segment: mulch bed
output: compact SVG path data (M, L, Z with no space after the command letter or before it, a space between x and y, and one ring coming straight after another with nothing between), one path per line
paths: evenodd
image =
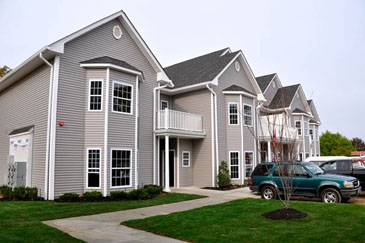
M284 209L280 209L269 212L262 215L263 216L268 219L276 220L280 220L284 219L286 220L301 219L307 217L307 214L292 208L282 208Z
M235 189L242 188L246 186L236 185L232 185L228 187L205 187L201 189L217 190L224 191Z

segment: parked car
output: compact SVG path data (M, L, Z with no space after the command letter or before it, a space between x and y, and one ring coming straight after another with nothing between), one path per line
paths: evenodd
M326 161L322 162L319 166L321 168L327 173L336 174L346 175L355 177L360 181L360 185L362 188L362 190L365 190L365 164L362 158L355 158L347 157L345 158L341 158L333 159Z
M359 180L353 177L340 175L330 174L325 173L320 167L313 163L309 162L270 162L258 164L252 173L250 180L250 189L254 192L259 192L264 199L274 199L283 194L283 189L282 182L283 178L291 180L292 184L292 196L303 196L317 198L326 203L334 203L345 202L359 194L361 190Z

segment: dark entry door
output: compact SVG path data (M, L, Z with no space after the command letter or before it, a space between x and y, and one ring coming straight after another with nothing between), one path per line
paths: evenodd
M169 151L169 182L170 186L174 187L175 186L174 183L175 179L174 181L174 170L175 172L174 163L175 165L174 161L174 157L175 157L174 151Z

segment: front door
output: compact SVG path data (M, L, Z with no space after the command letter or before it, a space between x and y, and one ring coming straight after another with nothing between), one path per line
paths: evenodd
M169 183L171 187L174 187L175 185L175 160L174 162L175 156L175 152L174 150L170 150L169 153ZM164 185L165 179L165 152L163 149L162 154L162 158L161 175L163 175L162 181Z
M20 187L21 186L26 186L26 171L27 163L25 162L16 162L16 186Z

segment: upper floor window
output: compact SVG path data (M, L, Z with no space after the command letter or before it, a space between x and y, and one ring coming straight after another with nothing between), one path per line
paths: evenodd
M103 82L100 80L90 80L89 85L89 110L92 111L98 111L102 110L102 90Z
M302 134L302 128L301 121L295 121L295 128L296 126L298 136L301 136Z
M113 84L113 111L123 113L132 114L132 109L133 93L133 89L132 85L130 85L123 83L114 81Z
M167 108L168 108L168 101L162 100L161 103L161 110L163 110Z
M244 106L243 116L244 118L244 125L248 126L252 126L253 124L252 107L253 106L245 105Z
M237 125L238 123L238 104L236 103L228 103L229 120L229 124L232 125Z
M312 141L314 140L314 138L313 129L309 129L309 134Z
M188 151L183 151L182 154L182 166L185 167L190 167L190 152Z

